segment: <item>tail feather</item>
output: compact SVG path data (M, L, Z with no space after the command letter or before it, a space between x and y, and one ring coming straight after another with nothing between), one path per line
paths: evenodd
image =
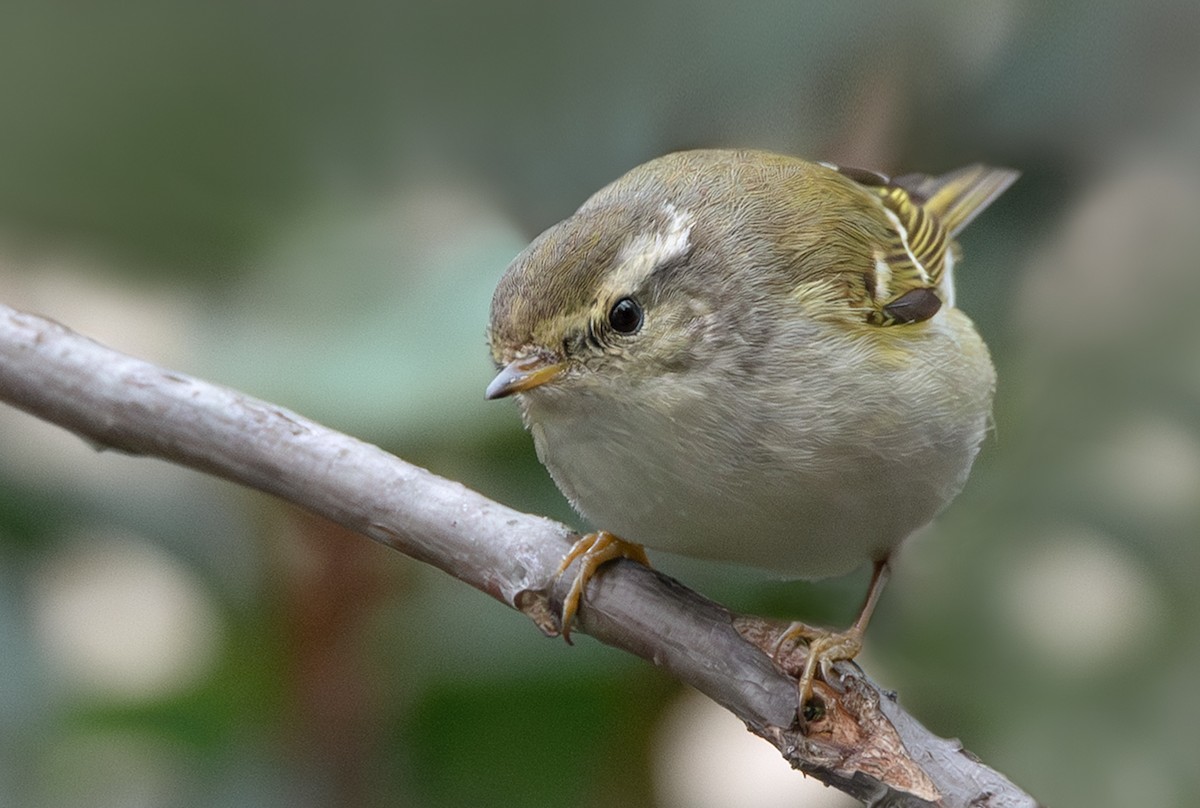
M975 164L937 177L920 174L910 174L892 179L892 183L905 189L919 201L923 201L923 207L937 217L950 237L954 237L1019 177L1020 171Z

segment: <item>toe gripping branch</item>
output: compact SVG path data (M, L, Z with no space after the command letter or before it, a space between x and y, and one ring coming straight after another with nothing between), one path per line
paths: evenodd
M824 700L813 700L814 686L819 670L821 679L830 686L834 684L833 666L836 662L853 660L861 651L866 630L881 593L890 573L887 558L876 562L866 598L854 624L847 631L839 632L819 628L800 622L794 622L779 635L772 648L772 658L780 668L797 677L798 717L801 726L820 717L824 710ZM807 647L803 667L798 670L791 664L786 653L799 641L803 641Z
M620 558L627 558L647 567L651 566L643 546L626 541L606 531L585 534L572 547L564 557L556 573L556 577L561 577L576 560L580 560L581 564L563 601L561 621L561 632L564 639L571 645L570 632L571 626L581 604L587 583L605 563Z

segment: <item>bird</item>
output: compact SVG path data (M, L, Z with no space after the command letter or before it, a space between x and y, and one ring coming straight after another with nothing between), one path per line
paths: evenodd
M590 578L609 560L624 556L649 566L646 548L760 569L791 580L841 576L870 563L873 574L863 606L851 628L837 632L794 621L774 645L777 662L790 644L807 643L804 670L797 672L799 712L804 717L817 675L830 682L830 665L857 655L897 547L927 524L961 491L990 424L996 377L987 347L969 317L956 306L953 277L962 254L955 237L1018 178L1018 171L975 164L939 176L908 174L897 176L758 150L702 149L669 153L634 168L587 199L575 213L543 232L508 265L493 294L486 337L497 372L485 392L487 399L515 397L540 459L563 494L596 531L583 536L563 559L559 575L581 561L563 606L562 633L566 638Z

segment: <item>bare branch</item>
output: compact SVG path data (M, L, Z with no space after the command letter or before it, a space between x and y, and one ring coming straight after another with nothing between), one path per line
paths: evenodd
M562 524L512 510L460 485L409 464L373 446L331 430L280 407L114 352L49 320L0 306L0 399L65 428L103 448L163 458L273 494L443 570L529 616L545 634L557 635L564 584L554 573L575 536ZM753 731L775 745L795 767L872 805L1022 808L1037 806L1033 799L954 743L932 735L851 664L839 664L840 690L818 684L827 712L803 733L796 726L797 686L761 649L770 648L782 627L777 623L734 614L664 576L633 563L620 560L592 580L576 625L596 639L654 662L732 711Z

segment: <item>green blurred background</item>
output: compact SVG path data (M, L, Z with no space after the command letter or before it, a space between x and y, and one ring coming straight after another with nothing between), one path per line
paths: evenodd
M890 171L945 171L976 160L1017 167L1025 176L965 234L959 298L990 342L1000 374L995 428L966 491L933 529L907 545L871 630L863 664L913 712L1055 806L1200 805L1200 586L1200 275L1194 255L1200 224L1200 6L1192 0L1145 2L690 3L282 2L81 3L4 0L0 19L0 301L48 315L116 348L271 399L521 508L576 522L536 461L511 404L482 401L490 370L482 337L492 286L522 245L627 168L671 149L702 146L760 147ZM769 748L648 665L582 638L574 648L542 638L525 619L441 574L266 497L160 463L102 453L20 412L0 408L0 804L18 806L592 806L845 805L838 795L790 774ZM738 609L844 624L851 619L867 578L790 584L656 555L660 567Z

